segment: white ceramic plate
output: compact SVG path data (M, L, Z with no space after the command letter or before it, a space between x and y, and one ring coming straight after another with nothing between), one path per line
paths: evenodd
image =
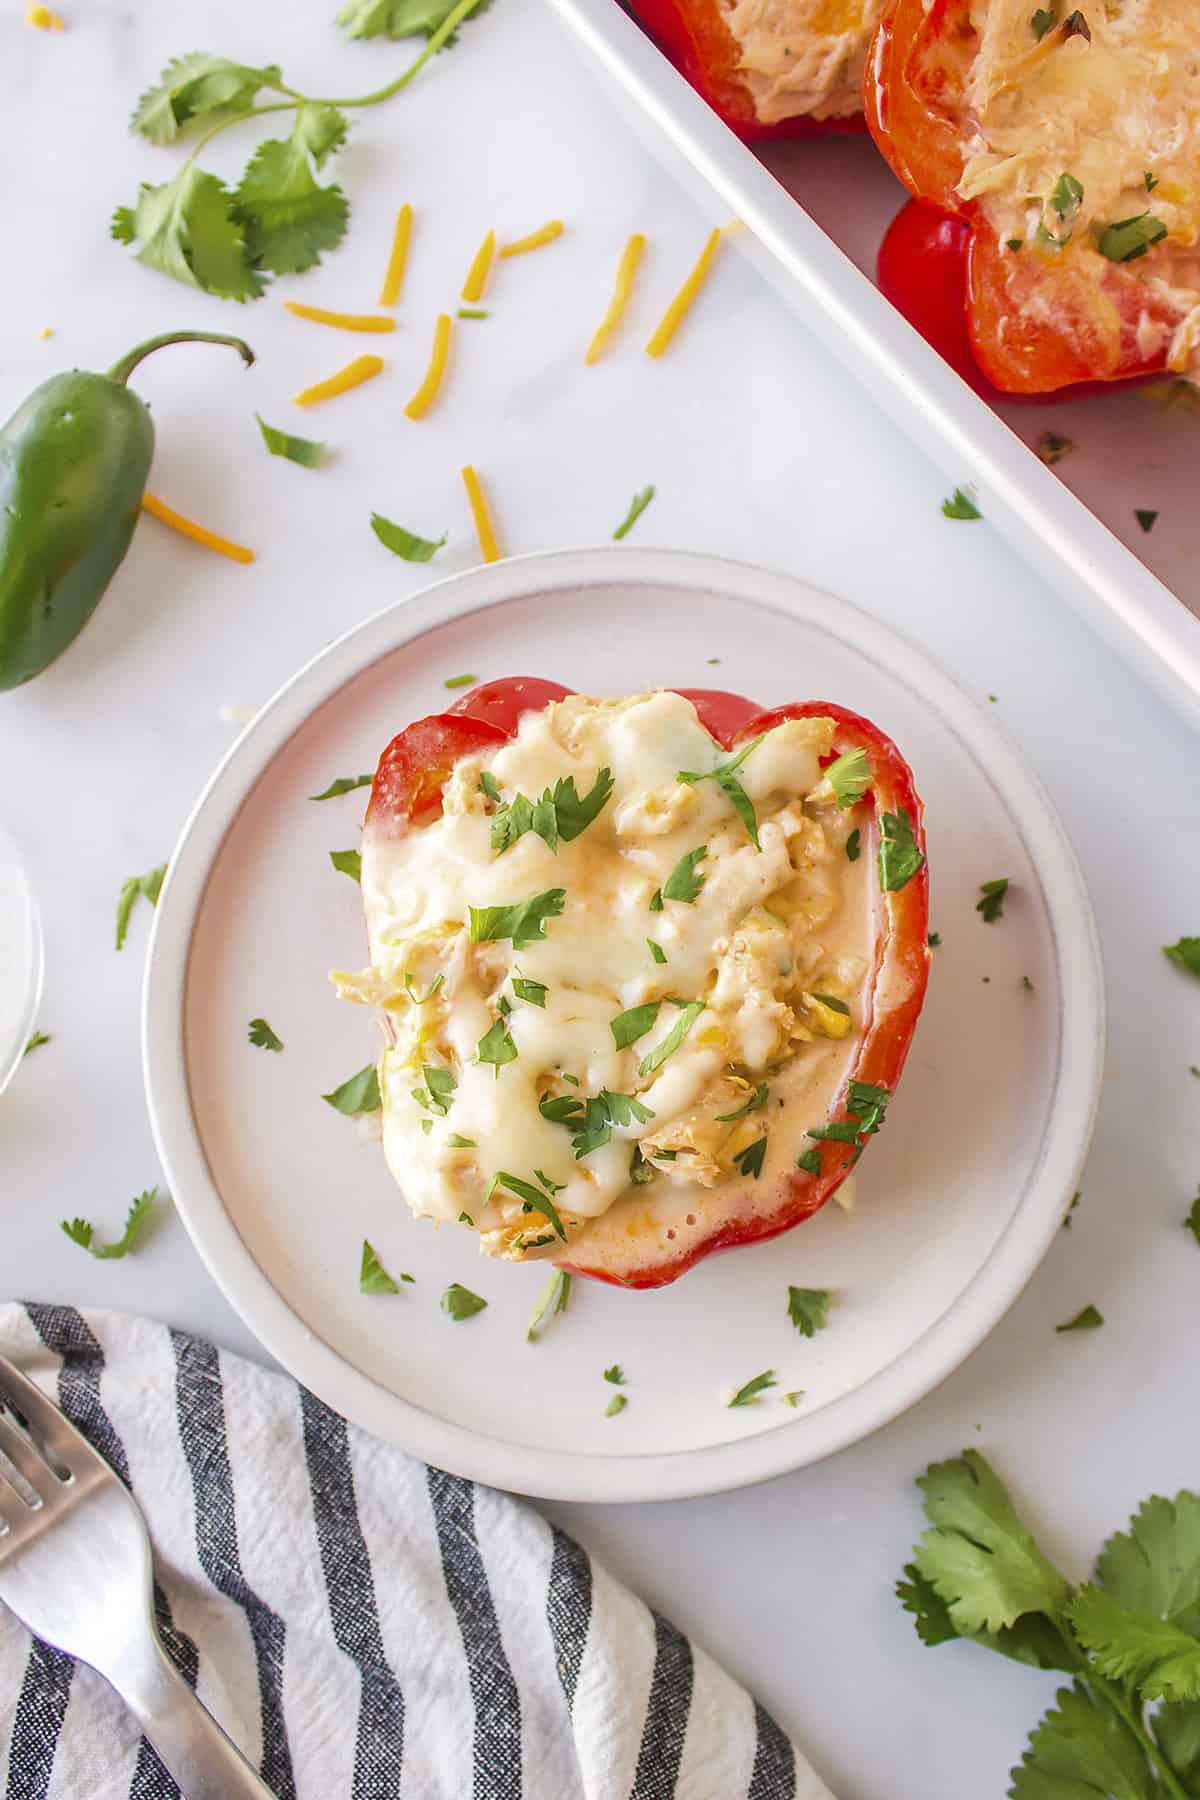
M505 1488L556 1498L622 1500L687 1496L750 1483L823 1457L886 1422L950 1373L1011 1304L1056 1232L1088 1145L1104 1050L1102 982L1093 920L1076 861L1045 795L993 724L942 672L872 617L788 577L698 556L608 548L519 559L457 576L380 613L325 650L268 704L226 757L186 825L159 902L144 996L145 1072L154 1131L176 1202L215 1280L263 1344L298 1378L349 1418L436 1464ZM808 696L841 700L874 718L909 756L926 803L937 949L929 998L902 1087L861 1168L853 1213L834 1205L784 1238L707 1260L668 1290L636 1294L577 1280L569 1312L530 1345L524 1327L547 1272L480 1260L469 1234L411 1220L374 1143L319 1099L377 1052L370 1018L335 999L325 972L366 960L358 892L327 855L356 844L366 791L312 805L333 777L369 771L397 728L449 702L443 679L469 670L481 677L536 673L602 696L650 686L724 686L770 705ZM787 1320L788 1284L836 1290L829 1328L808 1341ZM416 1276L397 1297L360 1297L357 1265L368 1236L389 1268ZM1002 874L1014 884L1001 922L986 926L974 909L980 882ZM453 1323L437 1304L452 1279L487 1297L487 1311ZM727 1394L767 1367L780 1381L756 1406L729 1410ZM609 1419L603 1369L618 1361L627 1372L628 1409ZM250 1048L246 1022L262 1014L285 1041L283 1055ZM806 1390L794 1412L778 1394Z

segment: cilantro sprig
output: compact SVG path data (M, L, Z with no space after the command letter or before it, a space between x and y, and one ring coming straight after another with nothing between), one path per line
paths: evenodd
M91 1223L81 1218L61 1222L61 1230L73 1242L99 1260L111 1260L122 1259L139 1248L149 1226L158 1195L158 1188L152 1188L139 1195L131 1202L121 1236L111 1243L97 1243L95 1236L95 1228Z
M131 877L124 882L120 891L116 915L116 948L119 952L124 946L134 905L139 897L145 897L156 909L167 868L165 863L140 876Z
M271 275L304 271L337 246L348 228L349 204L337 183L321 184L316 176L347 138L348 111L382 104L408 86L432 57L453 42L457 28L488 3L484 0L351 0L338 17L351 37L426 35L426 47L395 80L369 94L332 99L304 95L285 83L278 65L252 66L195 51L170 61L158 82L142 95L130 121L132 129L158 148L170 145L191 129L198 134L196 146L171 179L157 185L143 184L133 205L117 207L112 219L112 237L134 248L140 262L193 288L238 301L261 298ZM262 140L233 188L196 164L198 153L228 128L267 113L293 116L289 135Z
M646 1123L655 1117L654 1111L633 1096L602 1089L599 1094L586 1099L572 1095L542 1098L538 1109L549 1122L565 1125L571 1132L575 1159L581 1159L609 1142L614 1127L627 1127L635 1122Z
M755 737L733 757L726 760L709 771L679 771L676 779L692 787L704 780L713 780L732 804L756 849L761 850L756 813L752 802L735 773L767 734L763 733ZM668 898L676 897L669 893L669 883L664 889L664 896Z
M551 851L556 853L559 841L572 842L594 821L611 797L613 782L611 770L605 766L597 774L590 791L580 796L573 776L558 780L553 789L547 787L535 802L518 792L509 803L501 802L491 820L491 847L498 854L502 854L531 830L541 837ZM485 789L493 799L500 792L493 779L493 789Z
M1033 1731L1020 1765L1012 1771L1011 1800L1074 1800L1074 1796L1121 1796L1131 1800L1185 1800L1196 1793L1200 1739L1200 1496L1184 1490L1172 1502L1154 1495L1103 1548L1090 1582L1074 1588L1041 1551L996 1474L977 1452L965 1451L961 1457L930 1467L918 1482L931 1528L918 1543L895 1591L928 1647L963 1637L1035 1668L1065 1672L1073 1678Z
M469 909L469 933L471 943L511 940L514 950L519 950L534 942L545 941L545 921L562 913L566 896L566 890L559 888L544 891L512 905Z
M569 1304L572 1281L570 1273L564 1270L555 1269L541 1292L526 1331L526 1339L531 1342L536 1341L544 1325L557 1314L566 1312Z

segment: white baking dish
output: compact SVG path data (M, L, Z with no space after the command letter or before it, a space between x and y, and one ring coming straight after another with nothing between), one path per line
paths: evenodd
M1011 425L974 394L891 306L864 272L883 224L903 199L899 188L869 144L850 139L767 145L761 159L719 120L614 0L549 0L597 71L607 77L641 135L707 203L716 223L734 215L748 228L737 241L828 347L956 484L973 483L985 515L1068 601L1191 718L1200 722L1200 556L1187 538L1193 515L1196 419L1166 415L1139 395L1125 394L1056 405L1008 409ZM1077 439L1080 451L1054 472L1022 441L1051 427ZM1168 587L1116 534L1138 535L1136 507L1160 508L1159 534L1138 546L1172 584Z

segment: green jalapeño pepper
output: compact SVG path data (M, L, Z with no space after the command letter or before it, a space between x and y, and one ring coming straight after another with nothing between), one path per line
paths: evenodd
M147 406L125 383L142 359L163 346L192 340L235 347L249 366L255 355L238 337L183 330L152 338L129 352L105 374L76 370L53 376L34 391L0 431L0 690L20 686L45 670L82 630L126 554L138 517L154 446L154 428Z

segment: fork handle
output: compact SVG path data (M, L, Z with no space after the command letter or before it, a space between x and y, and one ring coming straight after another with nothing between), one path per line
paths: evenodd
M274 1800L272 1793L176 1670L154 1635L133 1653L122 1657L120 1670L105 1671L188 1800Z

